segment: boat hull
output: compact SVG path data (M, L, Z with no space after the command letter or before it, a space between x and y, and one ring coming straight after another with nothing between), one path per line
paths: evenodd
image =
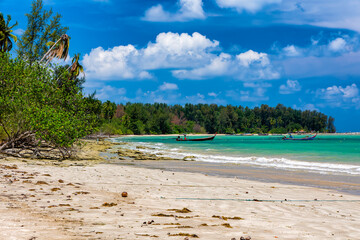
M214 139L216 137L214 136L206 138L191 139L176 139L176 141L210 141Z
M304 138L290 138L284 137L283 140L299 141L301 141L314 140L317 135L313 135L315 136Z

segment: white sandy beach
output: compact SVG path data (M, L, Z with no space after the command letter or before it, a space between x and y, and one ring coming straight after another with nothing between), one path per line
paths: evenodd
M234 178L220 178L197 173L184 173L140 168L102 163L88 165L93 159L97 159L95 148L89 147L94 151L86 157L87 161L64 162L60 164L52 161L0 159L1 188L0 203L0 239L179 239L183 239L188 235L190 239L197 237L201 239L238 239L242 236L249 236L254 239L360 239L360 196L345 194L329 190L307 187L242 180ZM240 199L275 200L273 201L240 201ZM128 194L127 198L120 196L125 190ZM185 208L192 212L177 212ZM311 200L309 201L290 201L292 200Z

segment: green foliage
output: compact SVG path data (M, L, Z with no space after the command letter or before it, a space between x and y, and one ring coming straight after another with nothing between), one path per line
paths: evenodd
M2 13L0 13L0 52L8 52L12 49L13 43L12 45L12 40L16 42L17 41L17 37L10 32L14 31L11 29L16 26L18 24L17 21L14 25L10 26L11 16L9 15L7 16L7 20L6 22Z
M92 110L93 106L91 101L83 96L78 87L71 81L65 82L60 88L50 70L36 63L31 65L21 59L11 59L9 54L0 54L0 86L2 90L0 93L0 130L6 133L8 142L27 133L31 133L35 134L36 138L44 141L55 147L64 148L71 147L76 140L91 133L98 123L98 119Z
M334 123L335 119L333 117L329 116L328 120L327 131L331 133L337 132L336 131L336 127L335 129Z
M287 132L295 132L303 130L303 126L302 128L301 124L297 123L290 122L292 123L288 124L286 128Z
M110 114L115 118L105 123L112 125L114 129L120 129L124 135L129 130L135 134L165 134L172 133L176 134L185 133L216 133L238 133L242 132L259 133L283 133L299 131L303 130L308 131L336 131L333 124L334 119L316 111L304 111L288 108L280 104L275 107L270 107L267 105L262 105L253 109L247 107L237 106L220 106L213 104L199 104L195 105L191 104L169 106L165 104L154 103L156 104L127 103L126 105L117 105L115 114ZM102 104L107 107L110 103Z
M229 134L233 134L234 132L235 131L231 128L230 127L226 128L224 133Z
M102 104L102 114L104 119L107 120L111 120L113 117L115 113L116 109L116 104L109 101L107 101Z
M6 132L4 130L0 125L0 145L2 141L2 140L7 138Z
M196 123L195 122L190 120L191 121L187 121L186 123L186 127L185 128L186 132L193 132L193 129Z
M0 15L0 101L0 152L16 156L30 155L34 157L52 157L60 155L64 158L71 156L71 148L75 141L93 132L100 123L103 104L92 95L84 97L82 93L82 85L86 79L77 77L83 69L79 62L80 54L75 55L71 66L58 66L46 67L38 61L43 54L48 62L55 57L65 59L68 55L70 37L64 33L69 29L60 25L61 14L53 14L52 10L43 10L43 0L33 0L31 13L26 15L28 19L28 26L19 43L17 51L19 57L14 59L5 52L11 49L10 37L17 41L11 34L10 17L9 15L6 24L1 13ZM49 50L46 43L50 41L56 42ZM108 103L114 107L114 103Z
M59 65L60 66L54 66L53 69L54 75L54 79L56 79L58 86L61 87L67 82L72 83L72 85L76 86L78 89L82 91L83 89L83 85L85 82L85 77L77 78L79 77L73 77L71 76L71 72L67 71L69 70L71 66L67 65L63 66ZM95 98L94 95L91 97ZM101 102L99 100L100 104L101 106Z
M125 128L125 133L122 132L122 128L123 130L124 128L121 123L121 121L120 121L114 120L116 121L109 122L105 122L100 128L100 132L103 134L109 135L112 134L119 135L126 134L126 130Z
M283 127L278 127L280 128L274 128L269 131L269 133L274 134L284 134L289 132Z
M28 60L31 63L41 59L42 56L47 52L48 48L46 44L50 41L55 42L64 34L68 31L68 27L63 27L60 22L61 18L61 14L53 14L52 10L44 10L43 0L34 0L32 3L32 9L30 13L26 14L28 21L27 28L21 38L18 42L18 47L17 52L18 56Z

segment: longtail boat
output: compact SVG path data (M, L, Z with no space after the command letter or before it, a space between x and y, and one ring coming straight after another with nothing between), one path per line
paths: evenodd
M214 139L217 133L215 133L214 136L205 138L201 138L191 139L186 138L186 135L184 135L184 138L180 138L180 135L177 139L176 137L176 141L209 141Z
M299 138L295 138L290 135L290 137L286 137L286 136L281 139L286 140L297 140L301 141L308 140L314 140L317 135L316 133L315 135L314 135L310 137Z

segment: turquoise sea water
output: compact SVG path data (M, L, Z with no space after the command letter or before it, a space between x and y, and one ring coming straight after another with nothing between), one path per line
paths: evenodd
M315 140L309 141L283 141L280 136L217 136L213 141L195 142L176 142L174 136L152 136L130 137L123 137L115 140L120 141L130 142L129 148L135 148L137 144L149 147L145 151L172 157L182 158L186 156L194 156L196 161L201 161L240 164L252 165L265 168L267 167L291 170L318 172L328 174L343 174L360 175L360 135L319 135ZM189 138L198 138L190 136Z

